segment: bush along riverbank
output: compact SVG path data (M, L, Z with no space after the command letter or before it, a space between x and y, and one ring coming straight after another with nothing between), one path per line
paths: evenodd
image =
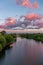
M43 42L43 34L20 34L20 38L21 37L29 39L34 39L34 40Z
M8 34L1 32L0 35L0 52L7 46L11 44L16 41L16 34Z

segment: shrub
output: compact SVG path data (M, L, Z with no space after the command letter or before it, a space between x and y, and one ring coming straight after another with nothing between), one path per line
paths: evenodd
M16 38L16 34L12 34L10 35L14 37L12 38Z
M0 43L0 53L2 50L2 45Z
M1 35L0 36L0 44L3 46L1 47L5 47L6 41L5 37Z
M2 35L6 34L6 31L2 31L1 33Z
M41 42L43 42L43 38L41 38Z
M14 41L13 35L12 37L10 34L8 34L5 36L6 40L6 41L8 44Z

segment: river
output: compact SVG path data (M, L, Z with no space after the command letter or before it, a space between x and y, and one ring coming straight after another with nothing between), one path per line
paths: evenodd
M0 65L43 65L43 43L35 41L35 40L23 38L17 37L16 42L14 42L13 47L4 51L0 56Z

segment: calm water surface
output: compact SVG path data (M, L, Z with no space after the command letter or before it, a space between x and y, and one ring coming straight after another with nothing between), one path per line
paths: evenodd
M0 65L43 65L43 43L39 42L38 42L34 40L27 39L18 37L16 41L16 43L14 43L13 48L5 50L0 56Z

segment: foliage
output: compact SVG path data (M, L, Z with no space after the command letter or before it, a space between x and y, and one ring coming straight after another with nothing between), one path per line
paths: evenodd
M16 35L14 34L6 34L4 30L3 32L0 33L0 52L3 48L4 50L4 46L5 47L11 43L13 43L15 41L16 37Z
M1 33L2 35L6 34L6 31L2 31Z
M0 43L0 51L2 51L2 45Z
M10 34L8 34L5 36L6 40L6 41L8 44L14 41L13 35L12 37Z
M1 35L0 36L0 44L3 46L1 47L5 47L6 41L5 37Z
M21 37L29 39L34 39L34 40L43 42L43 34L20 34Z

